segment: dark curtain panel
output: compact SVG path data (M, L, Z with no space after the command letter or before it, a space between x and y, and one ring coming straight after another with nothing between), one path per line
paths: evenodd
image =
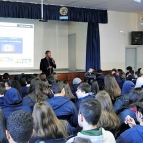
M0 1L0 17L20 18L38 19L41 19L41 5L39 4L26 3L16 2ZM99 10L82 8L68 7L68 19L64 21L86 22L101 23L107 23L108 21L107 10ZM59 20L60 14L59 9L60 11L61 6L49 5L44 5L44 19L49 20Z
M99 28L99 24L97 23L90 23L89 21L88 25L87 34L87 39L86 54L86 70L87 72L89 68L94 68L92 69L99 70L100 68L100 39Z

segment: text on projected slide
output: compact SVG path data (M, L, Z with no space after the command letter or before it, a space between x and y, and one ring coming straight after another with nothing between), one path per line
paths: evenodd
M0 22L0 61L0 67L3 68L7 68L12 67L10 68L23 67L33 67L34 65L34 25L32 24L26 24L12 23L8 23Z

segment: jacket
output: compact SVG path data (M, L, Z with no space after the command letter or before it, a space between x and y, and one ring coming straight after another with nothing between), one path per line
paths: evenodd
M4 113L6 118L8 118L11 113L18 110L22 110L27 111L27 112L32 113L31 109L27 106L23 106L22 103L22 98L19 93L15 88L10 88L10 89L6 91L4 98L4 107L2 109Z
M52 62L52 60L53 59L49 58L49 63L46 57L42 59L41 58L40 66L40 70L42 70L42 72L46 74L47 77L53 73L53 68L56 68L56 64ZM47 67L52 66L52 68L50 69Z
M131 81L125 81L122 88L122 93L123 95L128 94L129 94L129 93L134 87L135 86L133 82Z
M124 132L117 138L116 143L142 143L143 141L143 126L137 125L134 127L129 129Z
M100 128L102 129L102 134L100 135L95 136L89 135L85 135L80 132L77 134L77 138L78 137L90 139L91 142L94 143L116 143L115 139L112 133L108 131L105 131L104 128ZM72 143L74 139L75 138L72 138L68 140L67 143Z
M78 113L76 108L72 101L70 101L70 99L66 97L58 96L56 96L48 100L45 101L50 104L56 115L59 119L62 119L61 116L70 115L71 115L71 118L69 119L67 119L72 126L77 126L78 122L77 116L78 118Z

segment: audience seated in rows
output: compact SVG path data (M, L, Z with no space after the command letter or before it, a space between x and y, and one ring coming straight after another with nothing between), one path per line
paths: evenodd
M29 140L33 134L34 130L33 131L34 124L33 119L31 114L25 111L23 111L19 110L14 112L8 117L6 127L7 127L6 134L7 138L9 142L10 143L28 143L29 141Z
M134 119L128 115L125 120L125 123L129 125L131 128L122 133L118 138L116 142L119 143L139 143L143 142L143 102L137 102L136 106L137 108L136 116L137 120L139 123L139 125L137 125Z
M100 143L115 143L115 139L112 133L103 129L104 128L98 128L97 125L98 122L101 114L101 106L99 102L95 99L86 99L81 102L79 107L78 122L79 126L80 126L84 129L76 135L78 136L76 137L80 137L90 139L91 142L93 143L97 142ZM72 143L74 139L75 138L72 138L68 140L67 143Z
M64 119L68 120L71 125L76 127L77 125L77 110L74 104L70 99L66 97L65 92L64 85L60 82L58 83L54 83L52 86L52 90L54 94L54 97L50 99L46 100L46 102L48 102L50 104L56 115L59 119Z
M102 91L100 91L96 96L96 100L98 100L100 102L102 111L101 110L101 115L98 123L97 126L99 128L103 127L105 129L113 133L116 138L117 133L119 129L120 123L120 121L116 114L115 114L112 102L110 97L108 93L104 90Z
M95 96L91 91L91 85L85 82L83 83L81 83L78 87L76 92L77 96L77 98L78 98L76 103L75 104L78 110L79 108L80 102L86 99L91 98L95 98Z

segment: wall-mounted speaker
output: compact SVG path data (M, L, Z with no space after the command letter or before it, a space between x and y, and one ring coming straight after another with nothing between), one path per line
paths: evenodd
M143 45L143 31L132 31L131 36L132 34L132 45Z

